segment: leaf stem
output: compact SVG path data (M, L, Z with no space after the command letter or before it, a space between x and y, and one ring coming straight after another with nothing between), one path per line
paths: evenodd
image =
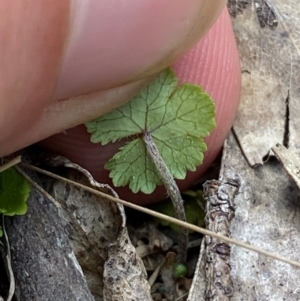
M143 140L145 143L147 151L153 162L155 166L159 176L163 183L172 202L174 209L176 217L180 220L185 222L186 220L185 212L184 207L184 202L181 196L180 191L171 173L163 159L160 154L155 143L152 138L151 134L148 132L144 132L143 136ZM178 261L182 263L186 261L187 250L188 246L188 230L183 227L179 227L178 252Z

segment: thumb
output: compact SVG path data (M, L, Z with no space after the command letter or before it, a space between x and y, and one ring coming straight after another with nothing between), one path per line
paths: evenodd
M173 66L180 81L199 84L212 96L216 104L216 119L217 127L206 140L208 149L204 156L204 162L195 172L189 173L184 181L177 181L181 190L186 189L202 175L212 163L220 151L223 143L232 125L238 104L240 87L240 75L239 60L237 50L229 16L227 10L225 9L216 23L206 36L190 51L184 56L177 60ZM87 132L85 126L79 126L45 140L39 144L48 149L65 156L74 162L89 170L98 181L104 183L112 184L107 170L103 169L105 164L118 150L126 141L122 140L115 143L110 143L106 145L94 144L90 142L90 136ZM161 186L150 195L136 194L131 193L128 188L118 188L117 191L122 198L141 204L145 204L160 200L166 197L166 191Z
M26 1L14 1L4 0L0 7L1 16L6 16L0 19L0 66L1 64L0 82L5 84L0 85L0 157L23 147L100 115L127 101L151 80L152 76L166 67L207 32L225 5L225 0L212 1L206 0L167 1L153 0L131 0L125 4L116 0L107 1L85 0L60 0L46 1L32 0L28 6Z

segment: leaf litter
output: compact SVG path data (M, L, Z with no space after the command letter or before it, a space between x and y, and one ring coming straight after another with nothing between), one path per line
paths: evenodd
M241 100L236 120L233 127L235 137L230 133L225 148L223 175L239 173L242 178L242 190L236 199L237 208L231 226L231 234L236 239L245 241L299 261L299 200L300 194L296 184L299 183L298 171L300 154L299 121L300 103L299 99L300 63L299 57L300 41L299 18L298 10L299 2L294 0L281 1L277 0L261 1L250 1L232 0L238 4L249 2L241 14L237 14L233 20L233 27L241 59L242 79ZM249 252L239 248L232 247L231 254L232 269L231 274L235 290L233 300L299 300L299 269L271 260L267 257ZM265 28L261 27L261 17L264 17ZM258 4L261 9L257 10Z
M71 185L57 181L53 185L52 192L58 202L60 202L62 208L60 212L65 223L65 227L69 230L70 238L73 245L74 252L87 278L87 281L96 301L105 300L151 300L150 291L146 278L146 272L143 265L132 244L128 235L126 225L126 218L123 206L115 203L109 202ZM110 194L117 195L109 186L98 183L93 179L89 172L70 162L69 160L61 158L52 161L60 165L64 165L74 169L68 171L69 177L75 181L95 186L99 189L106 192L110 191ZM75 171L75 170L83 172L85 176Z
M258 154L259 155L255 154L253 155L251 159L250 159L249 160L250 156L248 156L248 160L250 163L252 158L253 158L252 165L258 164L261 162L260 159L265 153L265 151L263 151ZM199 290L193 290L194 295L194 298L198 298L193 300L199 300L199 296L200 289L203 289L203 286L199 287L196 288ZM292 170L287 171L290 173L292 177L298 178L298 175L296 174L292 174L296 171ZM235 158L230 158L230 160L227 160L229 164L230 164L234 165L234 161L238 160ZM256 298L257 294L257 289L258 287L256 285L256 289L254 293L253 291L251 297L254 298ZM244 191L243 194L246 195L248 194L249 195L251 194L249 190L249 188L247 188L247 191ZM291 166L293 169L293 166L287 165L290 164L290 161L288 163L284 163L282 164L287 164L286 167L286 169L289 169ZM261 301L264 298L268 298L268 296L266 297L266 295L258 295L262 298ZM286 160L285 159L289 160L289 155L286 155L287 158L282 157L282 160ZM199 260L198 263L197 267L199 267L203 261ZM264 271L265 274L263 275L266 275L271 272L267 270ZM237 259L236 264L238 268L240 263L240 262ZM254 265L257 269L258 270L261 268L257 266L256 265L254 262L252 268ZM286 273L289 274L290 270L286 267ZM243 260L244 264L246 259L241 256L242 262ZM297 300L299 299L294 299L295 298L294 294L296 294L296 292L294 292L293 297L292 296L293 300ZM278 137L283 137L283 135L280 131L280 135L279 133ZM237 129L239 125L237 121L235 126ZM293 127L291 127L291 133L294 134L295 130L293 133ZM278 155L285 155L283 152L281 153L278 152ZM238 219L241 219L240 212L238 214ZM244 147L245 148L247 145L246 143L242 143ZM257 194L255 191L254 194L259 195L260 192L258 190ZM247 168L245 168L245 172L249 173L249 172ZM198 276L198 268L196 271L196 275ZM249 142L250 141L253 142L253 141L250 136ZM155 264L152 264L152 269L154 268ZM237 227L235 224L234 227L232 228L236 230L237 228L233 228L235 227ZM263 97L262 98L266 99L268 99L268 97ZM280 128L283 128L281 124L280 123ZM238 34L239 36L243 36L242 34ZM232 144L228 146L232 148ZM282 231L285 229L280 229L278 230ZM233 140L233 137L230 137L231 140ZM244 148L245 151L246 152L249 150L245 149ZM247 134L249 134L249 132L244 132ZM236 260L236 256L235 255L234 260ZM202 272L204 269L202 265L202 267ZM259 98L258 96L257 99L261 99L261 96L260 98ZM263 282L263 278L262 281L263 285L265 285ZM236 277L236 274L234 274L234 277ZM247 76L246 71L245 73L246 75L244 76ZM277 138L275 138L275 140L273 139L274 142ZM234 254L236 251L237 250L234 250ZM163 263L163 259L161 256L162 261ZM285 276L286 275L283 275L283 279ZM284 110L280 110L283 112L284 112ZM240 134L239 138L242 136ZM298 168L297 166L296 166L294 162L294 165ZM248 281L248 287L249 285L250 281L249 283ZM280 142L280 139L276 140L278 141L279 140ZM244 86L245 87L246 87L245 83ZM239 224L239 228L241 228L240 226ZM265 300L269 300L271 299L267 299ZM268 144L271 145L272 143ZM248 119L251 120L251 119L252 118ZM292 125L294 124L292 123L291 123ZM239 136L240 133L238 133ZM275 149L274 153L276 151ZM280 232L279 235L281 235ZM240 272L242 270L241 268ZM253 280L251 279L250 279L251 281ZM194 282L193 286L195 284ZM238 285L240 285L239 282ZM241 288L243 287L241 286L240 286ZM281 297L280 295L279 299ZM243 210L246 208L242 209ZM188 299L191 300L193 299Z
M71 185L57 181L52 186L52 194L61 205L60 213L69 232L74 251L86 277L87 281L96 301L107 300L186 300L191 286L199 251L199 234L191 234L191 251L189 251L189 259L186 264L188 275L174 279L174 269L177 247L177 238L178 234L169 227L164 227L157 221L144 216L141 212L138 219L136 212L128 211L128 231L125 224L126 218L123 206L102 200L95 196ZM68 178L81 183L95 186L99 189L108 193L116 195L110 187L96 182L88 172L79 166L62 157L57 157L48 160L48 164L68 167ZM199 205L199 212L203 211Z
M152 291L151 289L152 294L152 298L154 298L154 295L157 300L172 300L174 296L174 292L181 297L176 297L176 301L179 298L186 300L188 292L189 290L190 295L187 300L191 301L196 300L203 300L200 298L206 294L208 292L203 290L206 288L205 282L206 284L207 282L206 278L202 278L202 283L199 279L201 280L201 272L206 270L203 267L203 261L205 264L205 258L203 255L203 250L205 249L201 249L200 256L200 257L197 264L197 268L195 274L195 276L192 283L189 273L186 277L182 277L174 281L174 279L170 278L171 272L171 266L170 261L172 264L172 254L177 251L175 246L174 248L174 244L168 251L161 251L154 254L155 256L156 256L157 260L152 261L152 268L149 274L149 272L148 271L148 275L150 275L149 280L149 282L151 278L152 284ZM76 195L81 199L81 198L85 201L84 205L80 201L78 205L82 206L87 206L89 201L89 198L84 198L83 196L91 195L92 196L100 195L102 197L102 201L107 204L111 203L107 201L111 198L106 198L104 193L104 197L100 192L97 195L97 191L92 189L88 190L88 186L85 186L87 181L86 179L81 179L81 180L84 184L80 193ZM80 186L77 182L77 180L81 178L82 177L78 176L77 172L69 170L70 174L70 177L72 177L76 180L75 182L71 182L70 180L62 180L65 178L61 177L56 178L54 174L52 174L53 178L60 179L61 180L66 182L64 183L69 183L69 187L67 186L65 190L64 196L69 196L70 188L72 186L76 187ZM97 274L98 279L97 280L91 283L90 281L90 285L94 285L94 287L98 288L99 290L99 293L96 300L103 300L101 296L102 296L103 291L101 287L101 289L99 289L99 274L100 275L103 275L103 268L100 267L102 266L96 263L98 262L94 262L94 265L91 267L97 267L98 275ZM150 244L150 249L158 251L159 248L155 248L155 246L160 246L166 250L167 246L165 240L161 238L164 236L160 236L161 242L159 243L154 243ZM220 198L221 202L221 207L223 207L222 203L226 199L226 195L222 189L221 190L218 194ZM194 274L195 268L195 264L197 260L198 256L196 253L196 257L194 257L191 263L193 267L191 270L193 270L191 274ZM161 288L164 288L169 285L175 282L176 284L176 288L175 290L170 288L166 291L165 289L162 290ZM135 243L139 240L141 242L145 244L149 244L148 238L144 239L140 239L136 240L132 239ZM94 182L94 181L89 175L88 171L84 170L82 170L89 178L89 182ZM95 182L98 187L104 186L107 194L107 186ZM123 260L125 257L121 255L121 267L124 266L124 260ZM72 229L72 225L70 223L70 226L68 230L71 235L73 235ZM106 220L109 225L113 219L113 216L109 216L110 219ZM220 254L220 248L215 248L215 250L222 258L222 254ZM38 168L34 167L33 169L43 173L47 173L46 171L38 170ZM74 164L74 168L78 170L82 169L78 166L79 165ZM66 160L68 167L72 167L72 163L71 163L67 160ZM146 258L148 258L153 255L153 254L149 254L151 255L143 257L144 263ZM169 299L163 298L165 296L166 292L171 294L166 296L170 298ZM197 246L199 246L199 242L197 238L195 241ZM76 204L75 207L71 205L73 211L76 211ZM230 181L236 177L231 175L230 177ZM96 216L93 220L99 223L99 219L98 221ZM172 240L176 243L176 234L174 239L172 236ZM89 269L84 272L89 276ZM142 215L139 212L138 216L135 212L135 217ZM89 250L88 243L84 246ZM147 214L147 210L142 210L143 208L140 209ZM219 223L217 218L216 221L216 225L220 224ZM116 243L116 248L118 248L118 241L114 243ZM219 278L223 274L217 273ZM82 223L83 224L79 226L86 226L86 223ZM135 225L133 225L134 229L138 227ZM22 166L26 167L26 164L22 164ZM81 223L81 219L80 217L79 219L79 223ZM76 213L72 215L74 216L75 215L77 219L77 217ZM131 221L130 214L129 216L129 220ZM147 223L146 219L142 220ZM226 276L225 272L222 277ZM147 261L151 263L151 259ZM48 173L49 176L51 176L51 173ZM213 209L212 214L213 212L215 216L215 213ZM95 243L93 247L94 249L96 244ZM104 252L107 251L107 247L104 251ZM81 209L79 207L79 213ZM102 242L100 242L100 245L102 245ZM96 247L96 250L98 250L98 247ZM173 264L172 266L172 272L173 270ZM78 216L81 217L80 213ZM90 193L83 192L86 191ZM162 267L164 268L162 272ZM157 281L152 279L157 279ZM100 287L101 285L102 281L101 283L100 281ZM153 291L154 289L158 291ZM108 225L107 225L108 228L110 226ZM121 232L118 233L121 235ZM122 300L127 300L125 299L121 299ZM138 299L133 299L136 300L140 300ZM98 242L99 244L99 240L98 238ZM79 254L79 256L81 255L83 254ZM189 256L190 260L191 256ZM166 261L167 259L167 263L166 265ZM199 267L201 268L199 271ZM128 275L129 277L130 279L130 275ZM218 281L216 284L218 285ZM109 299L107 300L111 300L113 299ZM116 300L120 300L120 299L116 299ZM103 187L102 189L99 190L103 190ZM89 227L93 228L92 226ZM107 227L106 232L108 229ZM202 233L204 232L199 231ZM228 182L227 179L226 182ZM66 228L68 228L67 225ZM169 236L169 234L166 235ZM205 242L205 240L202 241ZM194 244L194 242L191 243ZM127 271L130 272L130 270ZM79 240L80 241L81 237ZM79 260L80 262L80 257ZM119 259L114 259L117 260ZM163 272L163 277L162 275ZM154 276L157 275L159 276ZM119 287L118 285L117 288ZM211 299L206 299L209 300Z

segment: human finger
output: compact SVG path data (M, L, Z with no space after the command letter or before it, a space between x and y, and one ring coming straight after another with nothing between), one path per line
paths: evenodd
M150 81L152 76L168 65L201 37L208 29L217 17L225 3L224 0L213 1L207 0L166 1L154 0L132 0L121 5L120 1L72 0L55 0L46 2L34 0L29 3L20 0L14 1L4 0L0 7L2 17L0 21L0 63L1 67L0 76L0 156L2 156L100 115L127 101Z
M221 150L224 141L232 125L238 104L240 87L240 76L239 59L229 16L227 10L224 10L217 22L205 37L188 53L172 65L181 82L187 82L199 84L212 96L216 103L216 117L217 127L206 140L208 149L205 155L203 164L193 173L189 172L185 181L178 181L179 187L183 190L187 188L201 176L207 170ZM90 143L90 137L84 126L79 126L60 134L52 137L42 142L41 145L46 148L55 152L63 155L90 171L99 182L112 184L109 178L109 172L104 169L104 164L116 153L118 148L124 144L125 140L115 143L111 143L104 146ZM166 192L161 186L152 195L136 194L130 193L129 188L117 188L117 192L125 199L141 204L145 204L160 200L166 197Z

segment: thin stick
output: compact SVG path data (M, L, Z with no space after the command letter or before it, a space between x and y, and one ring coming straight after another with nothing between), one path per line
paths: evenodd
M169 169L160 154L155 143L152 138L151 134L146 131L143 135L143 140L145 143L147 151L153 162L156 168L158 174L163 183L172 202L176 218L182 221L186 222L186 218L183 199L182 199L180 191ZM178 262L186 262L187 253L188 245L188 230L184 227L179 227L178 246Z
M9 278L9 288L8 295L6 301L11 301L14 295L15 291L15 276L14 278L13 270L11 264L11 252L10 245L7 233L6 232L4 220L4 216L2 216L2 227L3 235L5 242L6 247L5 262L7 271Z
M246 243L241 242L231 238L221 235L216 234L216 233L186 222L181 221L177 219L149 209L137 205L111 196L94 189L73 181L63 177L57 175L29 164L24 163L20 163L23 167L31 169L43 174L47 175L58 180L60 180L73 185L91 193L99 196L109 201L115 202L136 210L167 221L178 225L199 233L216 238L218 238L225 242L241 247L246 249L272 258L292 265L300 268L300 262L287 258L259 248Z
M6 163L0 166L0 173L20 163L21 161L21 156L17 156L17 157Z
M34 187L42 194L54 204L57 208L61 208L61 206L50 194L34 181L25 173L17 166L16 167L17 171Z

